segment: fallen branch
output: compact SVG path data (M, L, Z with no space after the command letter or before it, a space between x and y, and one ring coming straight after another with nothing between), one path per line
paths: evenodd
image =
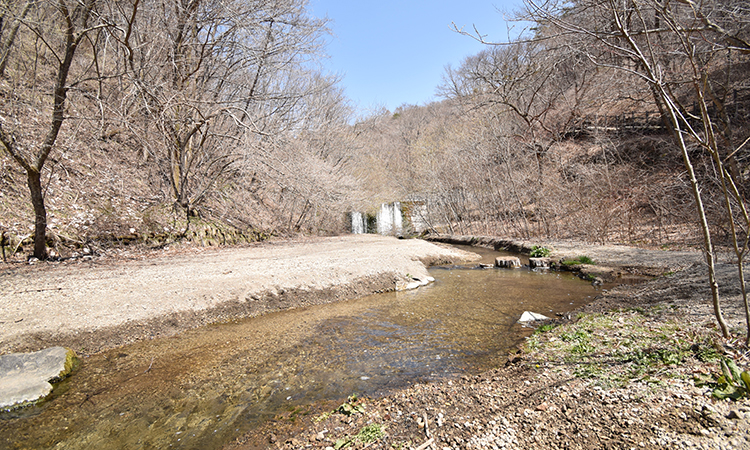
M13 294L33 293L35 292L54 291L59 291L63 289L64 288L59 287L57 288L37 289L32 289L21 291L17 291Z
M415 449L418 450L424 450L426 449L434 443L434 438L430 438L424 443Z
M18 250L22 244L24 240L31 236L31 234L29 234L22 237L20 237L18 243L15 247L11 253L11 257L16 254Z

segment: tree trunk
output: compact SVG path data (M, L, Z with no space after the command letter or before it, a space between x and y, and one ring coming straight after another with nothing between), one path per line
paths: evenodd
M708 268L709 282L712 295L712 304L716 318L723 336L726 338L730 337L729 329L723 317L720 306L719 286L716 275L715 262L715 257L710 229L701 196L700 189L679 122L676 109L673 104L665 101L667 105L666 109L670 115L671 126L673 130L673 136L675 136L680 149L685 167L688 173L700 224L703 235L704 247L704 254ZM669 99L668 95L661 86L657 86L664 100Z
M46 234L47 219L41 180L41 172L33 170L27 172L28 186L30 190L32 202L35 214L34 250L33 256L41 260L47 259Z

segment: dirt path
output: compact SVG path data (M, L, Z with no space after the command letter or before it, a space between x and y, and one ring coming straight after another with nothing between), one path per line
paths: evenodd
M203 324L304 305L321 303L404 287L412 279L424 280L429 277L424 264L459 261L472 256L454 249L418 240L403 240L373 235L352 235L341 237L312 239L228 249L193 249L181 254L162 256L149 252L134 260L99 258L47 264L0 272L0 353L36 349L52 345L63 345L84 353L92 353L145 338L168 335Z

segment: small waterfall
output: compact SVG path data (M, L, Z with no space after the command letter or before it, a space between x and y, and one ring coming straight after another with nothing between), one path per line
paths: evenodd
M367 233L367 226L366 217L361 213L355 211L351 213L351 232L354 234L363 234Z
M384 235L401 235L403 227L400 202L393 202L395 203L388 204L382 203L377 215L377 233Z

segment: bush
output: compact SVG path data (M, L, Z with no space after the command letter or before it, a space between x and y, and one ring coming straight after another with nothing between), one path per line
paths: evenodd
M534 245L530 253L530 257L547 257L550 255L551 251L547 248L543 246L538 246Z

